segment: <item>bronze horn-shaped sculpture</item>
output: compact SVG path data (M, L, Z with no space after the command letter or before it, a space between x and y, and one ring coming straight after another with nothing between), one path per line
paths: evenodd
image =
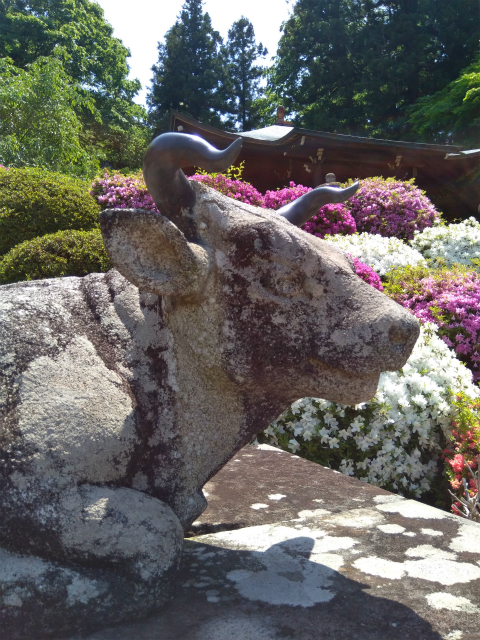
M144 160L143 173L148 190L160 212L171 220L191 241L198 237L192 210L195 204L195 191L181 169L195 165L209 172L220 172L230 167L237 157L242 147L242 138L237 138L226 150L219 151L198 136L180 133L166 133L155 138L147 149ZM320 187L309 192L278 210L277 213L296 226L301 226L311 218L325 204L342 202L353 196L359 186L357 182L347 188L343 189L335 187Z
M198 136L176 133L166 133L155 138L146 150L143 168L144 179L148 190L160 212L168 218L191 240L197 236L195 223L192 217L192 210L195 204L195 192L190 183L183 173L182 168L194 166L199 167L209 172L220 172L230 167L237 157L242 147L242 139L238 138L225 150L219 151Z
M301 197L277 210L277 213L296 226L301 226L307 222L324 205L332 203L339 203L347 200L354 195L360 185L357 181L354 184L344 189L336 187L320 187L306 193Z

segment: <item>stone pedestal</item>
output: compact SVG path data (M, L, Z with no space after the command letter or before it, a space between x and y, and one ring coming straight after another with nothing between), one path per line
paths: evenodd
M76 640L320 640L479 640L480 603L480 526L418 502L405 499L284 452L263 445L245 447L205 486L209 507L194 524L192 533L203 534L187 539L175 595L161 613L142 622L109 629Z

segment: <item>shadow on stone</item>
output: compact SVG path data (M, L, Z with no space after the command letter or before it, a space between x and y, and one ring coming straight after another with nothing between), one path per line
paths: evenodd
M217 524L205 523L195 524L195 523L190 526L189 531L185 534L185 538L192 538L197 536L210 534L217 533L225 531L238 530L248 525L244 522L240 522L232 523L229 522L225 523L221 523Z
M190 540L186 541L185 555L179 575L179 581L174 598L158 616L145 622L104 630L91 636L74 637L68 640L145 640L155 638L166 640L254 640L384 640L441 640L442 636L433 630L431 625L409 607L367 591L370 586L350 578L339 572L344 560L341 553L316 553L315 548L316 539L302 536L273 544L264 551L234 550Z

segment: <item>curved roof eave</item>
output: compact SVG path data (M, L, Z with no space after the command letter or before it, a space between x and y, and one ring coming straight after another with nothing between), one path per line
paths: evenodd
M444 145L372 138L304 129L285 125L274 125L253 131L236 133L228 132L198 121L190 116L171 109L172 129L175 120L180 120L206 132L231 140L241 137L252 144L259 144L269 146L282 146L293 138L323 139L324 141L341 142L360 145L387 147L399 149L409 149L421 151L431 151L442 152L446 154L464 154L462 145Z
M473 150L469 150L461 151L457 153L448 153L445 158L446 159L452 159L454 160L459 159L463 159L476 157L480 157L480 149L471 149Z
M296 129L294 127L282 125L274 125L257 130L246 132L239 132L238 135L249 140L277 144L285 142L296 133Z

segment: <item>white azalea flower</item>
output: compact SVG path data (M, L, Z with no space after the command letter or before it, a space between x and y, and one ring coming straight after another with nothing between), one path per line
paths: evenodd
M411 247L421 253L425 258L429 258L433 263L441 261L450 266L455 263L470 265L472 259L480 258L480 223L472 217L459 223L442 226L427 227L423 232L415 232L415 237L410 242Z
M341 461L340 465L339 470L346 475L354 475L354 464L353 460L345 460L345 459Z
M294 454L300 447L300 445L297 440L293 439L292 438L289 442L288 447Z
M365 233L357 233L347 236L343 236L338 234L325 237L326 241L343 249L347 252L372 268L381 276L385 275L387 271L394 267L400 267L409 265L426 264L424 257L421 253L401 240L393 237L388 238L377 235L364 232Z
M317 443L325 458L325 464L331 464L332 456L338 456L338 470L376 485L403 492L417 497L429 490L432 480L438 472L437 465L441 433L448 436L452 417L451 395L463 391L472 398L480 396L479 390L472 380L472 374L438 336L436 325L427 323L421 327L420 337L405 367L400 371L382 373L376 396L372 401L349 407L313 398L305 398L297 402L264 431L267 440L296 452L302 447L303 442ZM352 448L357 450L359 458L351 455ZM348 446L348 456L342 454ZM366 452L369 457L361 461Z

